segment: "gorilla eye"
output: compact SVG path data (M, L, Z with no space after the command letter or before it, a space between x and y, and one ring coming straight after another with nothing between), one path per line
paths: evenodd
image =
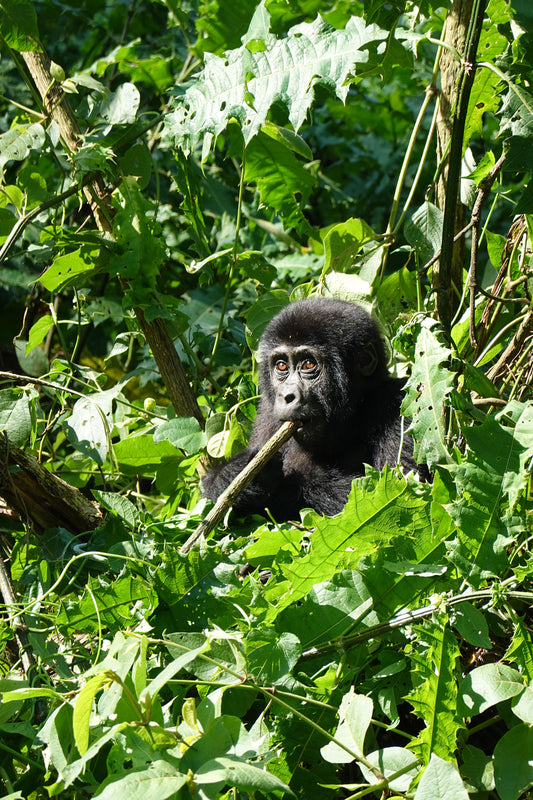
M314 368L316 367L316 362L315 362L310 359L305 359L302 363L301 367L303 371L315 369Z
M280 359L275 362L275 368L280 372L286 372L288 368L288 366L286 362Z

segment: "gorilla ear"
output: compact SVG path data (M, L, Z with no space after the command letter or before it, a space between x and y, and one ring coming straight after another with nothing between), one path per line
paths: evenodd
M374 343L370 342L359 351L359 365L361 373L365 376L371 375L377 368L379 360L377 352Z

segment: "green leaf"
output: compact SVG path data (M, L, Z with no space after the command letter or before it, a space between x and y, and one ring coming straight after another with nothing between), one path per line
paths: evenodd
M117 736L123 729L127 728L128 723L123 722L113 726L95 740L88 748L80 758L66 765L62 772L62 778L61 789L67 788L84 770L86 766L99 752L104 747L111 741L117 738Z
M204 0L200 7L200 12L196 22L196 29L198 33L198 39L194 46L195 52L219 53L228 47L238 47L241 43L241 39L246 33L248 26L256 11L256 0L235 0L230 3L219 0ZM256 35L260 35L258 30Z
M0 681L0 695L3 703L46 697L58 701L62 701L65 699L63 695L51 689L45 687L41 688L34 688L28 687L12 690L2 691L2 684Z
M277 626L290 631L298 636L303 648L315 647L339 639L358 624L368 627L379 622L378 616L372 611L373 600L360 572L345 570L333 576L331 580L315 584L301 603L291 605L278 616ZM280 547L280 538L271 534L258 540L257 544L246 551L248 557L251 552L260 552L261 541L273 539ZM260 565L267 566L269 562L262 560ZM287 534L285 534L285 545L287 549Z
M361 305L370 313L372 309L371 305L372 301L372 289L368 282L362 278L357 274L350 274L331 271L325 274L323 281L325 292L325 296L332 296L332 297Z
M265 793L280 792L294 796L294 792L276 776L259 767L237 758L229 756L219 756L201 765L196 772L195 776L200 786L220 783L235 787L244 792L252 793L259 792Z
M456 665L460 655L456 639L449 627L428 621L423 627L417 628L418 640L409 654L416 670L413 679L416 687L406 698L413 707L418 717L424 721L426 727L410 746L420 757L423 763L428 763L432 754L451 759L455 751L459 730L464 726L457 712L457 698Z
M415 440L415 457L419 463L426 463L430 469L437 463L444 464L451 460L446 440L447 429L444 411L447 396L452 390L454 383L454 376L444 365L450 359L451 350L441 342L435 322L427 319L417 338L414 363L411 375L406 386L406 394L402 407L402 413L411 418L412 424L410 429Z
M518 695L525 689L524 679L518 671L502 663L492 663L480 666L471 671L464 679L459 688L459 701L458 710L465 716L474 716L481 713L492 706Z
M137 530L141 524L141 517L137 508L130 500L115 493L101 491L94 488L93 493L96 500L108 510L115 513L123 522L125 526L133 530Z
M533 724L533 688L528 684L522 694L518 696L512 703L512 712L521 720L529 724L529 725Z
M351 218L330 228L324 237L325 269L337 272L353 272L357 256L364 243L376 240L376 234L364 220Z
M454 764L444 760L436 754L432 754L430 761L421 778L414 796L414 800L468 800L469 796L461 778Z
M174 110L166 116L165 125L180 149L186 154L191 153L199 139L204 139L204 146L223 131L230 120L235 118L240 122L246 145L257 134L265 122L268 111L275 102L282 102L287 108L289 119L296 132L304 121L313 98L315 84L322 83L334 89L338 97L344 101L348 92L350 76L355 72L357 63L362 64L369 60L368 45L385 42L389 34L374 25L367 26L362 18L352 16L344 30L335 30L319 17L313 22L300 24L290 29L286 37L281 40L270 34L265 41L265 50L252 54L246 45L226 53L225 58L206 54L206 67L199 77L176 102Z
M522 724L514 727L505 734L497 743L494 750L494 768L496 788L501 800L516 800L533 785L533 728L529 725Z
M38 41L39 37L36 12L32 3L27 0L0 0L0 34L10 48L17 51L30 51L40 49Z
M416 756L405 748L397 747L388 747L368 754L366 758L388 782L390 790L399 793L407 792L413 780L420 770L420 764ZM359 763L359 767L369 784L379 783L378 777L364 763ZM391 777L401 770L402 774L391 780Z
M158 426L154 433L154 442L157 443L167 440L171 442L175 447L182 449L189 453L194 453L201 449L206 443L206 435L202 429L197 419L193 417L181 417L164 422Z
M428 261L440 250L442 234L443 212L427 200L424 204L417 209L406 223L404 231L407 240L415 249L418 252L421 263L424 264Z
M117 578L107 580L103 578L99 580L90 578L86 588L80 596L65 595L62 599L60 609L55 618L56 624L70 634L81 629L88 635L101 632L103 624L113 630L118 628L127 629L138 623L138 619L151 612L158 604L156 592L149 583L140 577L130 573ZM123 564L125 560L121 559L119 563Z
M141 694L141 700L148 696L153 701L163 687L179 672L186 666L196 659L198 655L206 651L209 647L209 643L204 637L199 646L188 649L182 648L181 653L168 664L155 677L146 687Z
M26 126L18 126L8 131L0 136L0 169L9 161L20 161L24 160L32 149L39 150L43 148L45 141L45 129L38 123L33 123Z
M325 760L331 763L351 763L355 757L363 755L365 737L372 718L373 703L370 698L360 694L356 694L352 686L348 693L344 695L339 710L339 723L334 736L336 741L331 741L320 749L321 754ZM352 753L339 746L338 742L344 744Z
M284 575L291 584L291 593L276 604L277 614L289 604L301 600L316 584L330 579L342 569L353 569L357 567L361 558L378 551L402 530L420 530L420 534L430 526L427 516L426 501L412 492L406 481L384 469L374 490L369 491L362 488L362 481L355 481L344 512L332 518L313 516L313 523L316 527L313 533L311 552L289 564L280 564Z
M176 794L189 780L187 775L183 775L178 772L173 764L163 760L158 759L139 770L133 770L118 778L112 776L111 780L105 781L102 788L93 796L99 800L129 800L142 797L143 800L163 800Z
M412 308L416 308L417 300L417 284L416 273L403 266L386 277L380 284L377 292L378 306L385 322L394 325L401 314L410 314Z
M93 702L96 695L105 685L110 683L110 676L104 673L94 677L87 682L78 695L74 708L73 717L73 728L75 740L81 757L87 752L89 741L89 734L90 720Z
M148 475L153 474L160 466L170 462L178 463L181 457L180 451L169 442L164 440L156 443L152 434L141 434L143 435L129 437L118 442L114 447L114 454L121 468L129 475L133 474Z
M102 118L110 125L121 125L132 124L136 118L136 114L140 101L140 92L133 83L125 82L120 84L115 92L107 94L102 102L101 113Z
M49 331L54 326L54 320L52 316L45 314L38 319L37 322L32 325L28 335L28 342L26 346L26 354L29 354L32 350L43 342Z
M533 643L530 631L527 625L522 619L518 619L515 623L511 644L505 654L505 660L516 664L524 675L528 678L530 684L533 683Z
M275 290L263 294L251 307L246 318L247 331L246 332L248 343L252 351L256 351L258 347L260 337L267 325L276 314L289 303L289 298L288 293L284 290Z
M483 116L489 114L496 114L500 104L498 87L501 83L501 79L489 68L480 65L476 71L473 85L470 94L464 136L465 147L473 136L483 137ZM488 62L500 61L508 46L508 40L498 31L498 26L491 21L485 20L477 51L479 61Z
M27 442L31 434L32 424L32 417L30 407L30 402L31 398L36 396L34 390L23 390L15 388L8 388L0 391L0 430L4 430L13 444L17 446L21 446Z
M467 642L475 647L479 647L490 650L492 646L487 620L481 611L471 604L466 602L458 604L454 608L454 625L459 633Z
M95 258L98 251L88 249L84 247L56 258L52 264L38 280L50 291L57 291L77 282L79 278L95 271L96 269Z
M293 227L302 232L310 232L310 227L301 210L301 206L305 205L316 182L316 178L284 143L275 139L260 130L256 137L249 143L246 153L245 180L257 184L263 203L272 208L282 216L285 229Z
M487 417L482 425L464 429L464 435L469 447L464 462L454 470L460 497L453 503L447 506L447 510L459 530L456 545L450 546L449 557L473 586L478 586L482 580L501 574L508 561L506 549L514 537L513 522L509 515L527 484L527 473L525 463L531 450L531 441L528 437L531 429L531 411L524 411L520 428L525 436L516 436L516 428L504 427L493 417Z
M246 638L246 648L250 670L257 681L267 684L274 684L287 679L291 670L297 663L301 655L301 646L297 637L290 633L285 632L280 635L274 629L266 628L251 631Z
M112 404L121 390L118 385L109 390L93 393L76 401L71 414L63 423L65 433L68 439L79 451L93 459L99 466L104 463L108 453L110 432L113 426L112 413Z

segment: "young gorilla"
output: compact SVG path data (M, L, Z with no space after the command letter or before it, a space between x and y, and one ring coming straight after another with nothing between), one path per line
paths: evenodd
M260 402L249 446L226 463L209 471L203 481L204 495L215 500L285 420L301 421L302 425L236 500L233 508L241 515L269 510L278 521L297 519L299 510L308 506L327 516L340 512L345 504L353 479L364 474L364 463L379 469L399 462L409 470L416 470L411 438L403 435L400 414L403 381L391 377L388 373L384 346L375 323L363 309L348 302L323 298L313 298L289 304L267 326L260 343Z

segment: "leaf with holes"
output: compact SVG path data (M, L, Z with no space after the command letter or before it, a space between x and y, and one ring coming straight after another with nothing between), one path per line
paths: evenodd
M286 37L281 40L270 34L266 37L263 50L253 53L245 46L227 52L224 57L206 54L205 69L176 102L173 111L167 115L165 125L178 147L188 155L202 139L204 155L208 152L211 142L224 130L231 119L237 119L241 125L246 145L258 133L273 103L281 103L287 108L289 120L296 131L301 126L314 99L314 87L319 83L333 89L338 97L344 101L348 92L350 78L356 71L358 64L364 64L367 70L373 54L384 48L388 33L373 25L366 25L362 18L352 16L344 30L336 30L319 17L315 21L298 25L290 29Z

